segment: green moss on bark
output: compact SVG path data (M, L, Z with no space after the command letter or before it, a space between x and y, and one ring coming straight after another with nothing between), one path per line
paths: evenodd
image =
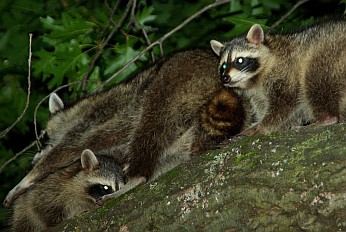
M222 149L209 151L176 168L153 182L140 187L117 199L112 200L103 207L95 211L66 222L52 230L59 231L196 231L330 231L346 230L346 128L344 124L325 127L307 128L282 132L266 136L257 136L243 139Z

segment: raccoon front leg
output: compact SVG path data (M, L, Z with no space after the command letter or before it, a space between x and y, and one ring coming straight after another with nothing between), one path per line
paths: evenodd
M266 96L267 106L264 112L260 113L264 117L255 124L240 133L241 136L251 136L257 134L268 134L290 126L290 121L299 110L298 104L299 100L299 94L290 92L286 89L284 90L281 88L285 88L285 85L281 85L280 83L275 83L267 88L268 95ZM262 106L253 105L255 112L259 112L263 111Z
M240 134L236 135L236 138L240 137L249 136L260 134L267 134L278 131L280 129L285 127L286 119L287 115L292 114L292 112L288 111L281 112L276 110L274 110L267 114L261 121L247 129L240 133Z

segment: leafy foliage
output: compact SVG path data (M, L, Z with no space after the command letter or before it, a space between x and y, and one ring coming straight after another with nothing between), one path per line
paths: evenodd
M118 25L123 16L129 1L120 1L115 9L116 1L83 1L67 0L63 1L15 0L1 0L0 5L0 73L0 131L6 129L19 117L25 106L27 91L29 33L33 33L34 37L32 44L31 94L30 103L24 116L16 126L4 137L0 139L0 166L34 140L34 110L42 98L62 85L82 80L88 74L88 80L85 91L89 92L110 77L136 56L148 45L148 41L156 41L206 5L213 3L213 0L189 0L185 1L167 0L149 1L137 0L135 8L130 8L123 24ZM198 17L163 42L163 50L165 54L189 47L209 47L209 39L226 40L247 30L254 23L270 26L290 10L297 1L265 0L240 0L211 9ZM308 23L317 17L325 16L327 14L344 13L346 0L318 0L305 3L287 17L281 26L287 28L293 28L300 24ZM32 154L37 151L35 147L22 155L3 170L0 178L6 181L1 184L0 198L3 199L9 190L25 175L25 171L30 165ZM161 55L160 49L156 47L132 64L112 81L111 85L118 83L153 62L153 55L156 61ZM70 85L58 93L67 101L76 100L82 91L82 85ZM45 100L37 112L38 131L45 126L48 116L47 102ZM7 211L1 210L1 224L7 224ZM94 64L93 61L101 50L100 55ZM102 47L109 36L107 46ZM93 69L88 73L91 65Z

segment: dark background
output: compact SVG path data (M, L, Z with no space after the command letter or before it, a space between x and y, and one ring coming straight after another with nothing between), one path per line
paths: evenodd
M87 93L109 78L148 45L146 36L152 43L179 25L187 18L213 2L208 0L195 1L191 0L180 1L176 0L135 1L135 7L131 7L128 15L125 14L127 1L120 1L115 9L117 1L57 0L40 1L36 0L2 0L0 4L0 162L1 169L0 178L0 198L1 202L12 187L21 180L30 168L32 158L38 149L36 145L25 151L12 162L4 166L7 161L35 141L34 117L36 105L46 96L60 86L80 80L87 72L94 58L114 28L119 27L112 36L92 68L84 92L80 84L71 85L58 91L66 103L74 101L84 93ZM240 33L246 32L252 24L258 23L269 28L294 7L300 1L260 0L238 0L211 9L197 17L191 22L165 40L162 45L164 54L191 47L209 47L209 40L214 39L224 41ZM305 2L284 18L276 29L285 31L313 23L317 19L344 15L346 0L311 0ZM112 81L107 87L118 83L154 62L152 56L157 60L162 56L159 47L155 46L151 51L146 53ZM43 101L37 111L36 121L38 133L43 129L49 116L47 101ZM33 33L30 75L30 103L26 104L28 89L28 75L29 33ZM10 210L0 208L0 228L4 228L10 216ZM7 133L2 132L15 122L19 116L19 122ZM123 23L119 24L121 17L125 17ZM20 117L26 106L25 114Z

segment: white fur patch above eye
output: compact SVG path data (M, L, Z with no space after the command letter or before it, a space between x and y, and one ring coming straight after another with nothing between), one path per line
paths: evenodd
M258 58L259 54L258 53L260 52L256 51L244 50L241 51L234 49L231 55L232 62L237 61L239 62L239 60L236 60L242 58L242 63L244 60L244 58Z
M228 59L228 55L229 51L225 51L222 55L222 56L220 60L220 61L221 66L224 62L227 66Z

